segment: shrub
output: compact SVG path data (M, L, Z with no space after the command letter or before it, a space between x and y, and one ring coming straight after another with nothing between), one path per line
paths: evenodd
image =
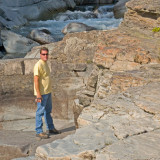
M156 27L151 30L154 32L159 32L160 31L160 27Z

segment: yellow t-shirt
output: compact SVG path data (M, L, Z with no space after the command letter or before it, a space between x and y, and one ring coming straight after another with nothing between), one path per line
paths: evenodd
M34 68L34 76L38 76L39 78L39 88L41 95L42 95L46 94L51 93L52 88L51 85L50 70L48 66L47 62L44 61L40 59L35 65ZM34 85L34 95L38 95L37 94L35 87L35 83Z

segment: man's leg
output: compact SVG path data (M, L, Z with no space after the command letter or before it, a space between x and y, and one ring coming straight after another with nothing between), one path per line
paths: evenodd
M44 114L45 110L45 108L47 100L47 96L43 95L42 96L42 101L40 104L38 101L37 105L36 118L36 128L35 129L37 134L39 134L43 132L43 128L42 130L43 123L42 118Z
M53 130L54 128L53 120L51 116L52 108L52 97L50 92L48 95L47 93L47 100L46 107L44 113L44 117L46 125L46 129L49 130Z

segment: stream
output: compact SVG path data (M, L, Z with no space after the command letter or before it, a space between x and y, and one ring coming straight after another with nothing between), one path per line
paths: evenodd
M90 26L94 27L98 30L107 30L115 28L117 28L122 20L123 19L116 19L114 18L113 9L114 5L109 5L97 6L89 5L91 6L86 5L88 6L77 6L74 11L70 10L64 11L66 12L61 12L53 15L52 19L43 21L33 21L26 25L20 28L14 28L13 31L27 37L31 31L31 30L36 29L47 29L56 40L57 41L61 40L64 36L65 35L61 32L64 27L68 24L72 22L80 22Z

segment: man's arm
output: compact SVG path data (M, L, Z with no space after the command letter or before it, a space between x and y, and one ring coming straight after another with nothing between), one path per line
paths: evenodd
M42 97L40 93L39 86L39 80L38 82L39 78L38 76L34 76L34 80L35 88L37 93L37 97L36 102L41 102L42 101Z

